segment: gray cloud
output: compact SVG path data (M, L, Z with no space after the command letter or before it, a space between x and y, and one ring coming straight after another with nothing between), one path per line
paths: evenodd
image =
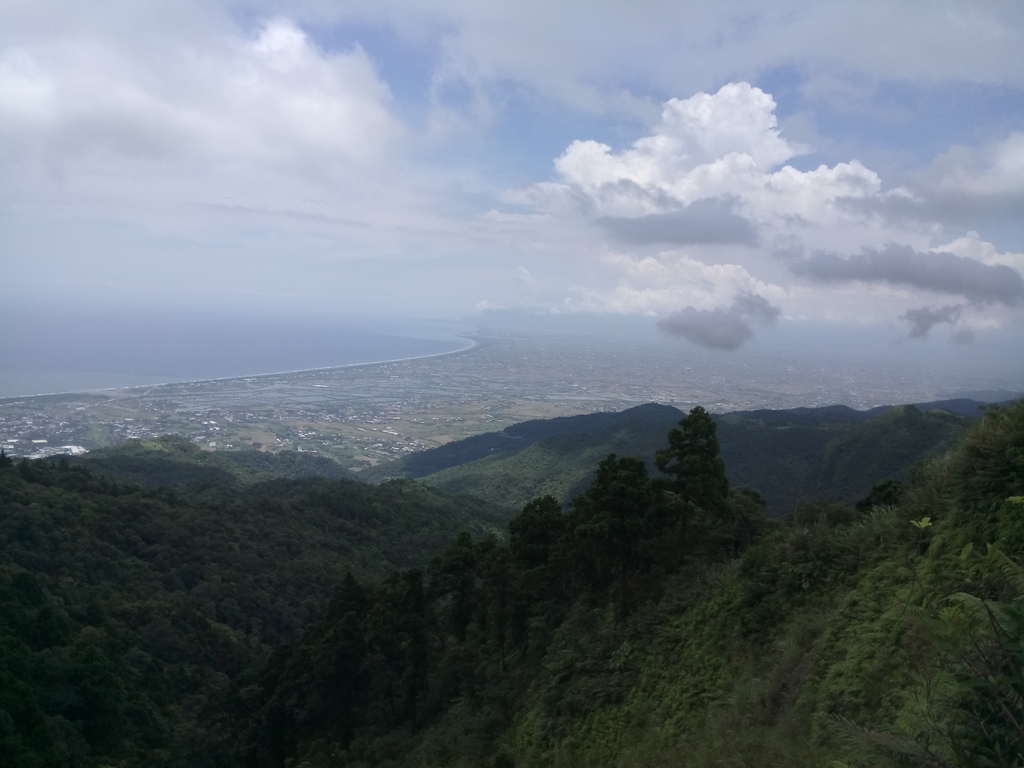
M954 305L952 306L936 307L926 306L908 311L899 317L910 324L909 337L914 338L926 338L935 325L946 323L953 325L960 319L962 307Z
M733 212L733 202L720 198L711 198L696 201L680 210L662 214L654 214L636 218L614 217L603 217L597 220L616 239L630 243L712 244L720 243L737 244L754 244L758 238L757 231L749 221Z
M658 327L669 335L680 336L698 345L714 349L735 350L752 337L753 333L749 320L753 319L765 323L771 323L778 319L781 311L759 295L748 293L738 294L729 307L710 310L700 310L691 306L667 316L658 322Z
M680 336L692 342L705 347L714 349L733 350L737 349L752 336L753 332L745 318L729 309L699 310L691 306L672 314L658 322L658 327L663 331L674 336Z
M1017 191L983 194L962 189L935 189L920 181L913 185L914 197L892 196L849 197L836 200L836 205L856 215L867 216L877 215L896 225L916 227L922 223L931 224L937 221L965 229L985 229L991 226L1019 221L1024 210L1024 192Z
M1020 158L1024 148L1024 132L1014 131L1004 139L978 147L956 146L936 158L929 167L915 174L908 181L908 186L913 190L921 208L932 217L945 222L959 222L972 228L987 222L1019 221L1024 211L1024 184L1020 174Z
M1024 280L1018 272L1004 265L990 266L973 259L946 252L919 252L910 247L890 243L881 250L866 248L859 254L844 258L837 254L818 252L807 258L790 260L789 267L795 274L804 275L818 282L827 283L855 281L882 282L960 296L980 304L1000 303L1009 306L1018 306L1024 303Z
M961 344L969 344L974 342L975 338L973 330L968 327L963 327L954 331L951 338L955 342Z
M734 299L731 310L741 315L769 323L775 322L781 314L781 310L769 302L762 296L748 292L744 292L737 295Z

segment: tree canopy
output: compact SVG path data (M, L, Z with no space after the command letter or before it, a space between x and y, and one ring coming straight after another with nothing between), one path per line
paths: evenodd
M668 447L656 452L656 467L670 477L669 487L687 502L707 511L713 511L721 507L727 497L729 486L717 436L717 425L704 408L697 406L668 433Z
M564 509L552 496L532 500L501 530L500 512L436 494L409 480L375 487L319 479L279 480L247 486L141 489L63 462L23 462L0 469L0 756L4 766L354 766L674 765L925 766L1021 768L1024 740L1015 710L1024 693L1020 616L1024 615L1024 402L990 412L953 455L918 469L905 487L880 486L855 508L826 501L805 502L783 520L767 520L761 495L749 487L729 488L709 415L696 408L670 434L653 479L640 459L610 455L598 464L592 483Z

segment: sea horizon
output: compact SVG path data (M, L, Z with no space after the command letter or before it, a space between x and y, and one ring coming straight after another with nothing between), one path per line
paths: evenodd
M460 323L427 320L377 321L383 330L371 330L366 322L356 325L277 325L272 329L232 320L197 330L194 323L176 326L170 334L166 322L115 328L91 317L84 329L78 327L70 340L63 332L69 328L60 321L35 325L33 334L0 342L0 400L98 392L142 387L281 375L389 363L457 353L473 348L477 343L465 336L475 329ZM87 363L76 369L75 362Z

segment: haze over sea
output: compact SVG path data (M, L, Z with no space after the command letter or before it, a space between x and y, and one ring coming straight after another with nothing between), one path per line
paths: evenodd
M351 318L324 323L269 318L187 314L140 314L126 321L124 317L87 315L67 314L36 317L19 326L18 332L0 335L0 398L256 375L378 362L448 353L471 346L471 341L455 335L471 330L470 326L433 321Z

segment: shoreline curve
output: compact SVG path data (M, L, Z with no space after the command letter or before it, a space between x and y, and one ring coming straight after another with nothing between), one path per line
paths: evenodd
M373 366L439 357L467 352L480 346L480 342L468 336L477 332L478 328L458 334L454 334L455 338L464 339L470 343L457 349L414 356L319 367L251 374L244 374L196 379L186 379L174 381L116 387L105 387L19 395L0 397L0 405L8 401L81 394L93 394L119 392L189 384L198 384L273 377L278 376L341 370L352 368Z

